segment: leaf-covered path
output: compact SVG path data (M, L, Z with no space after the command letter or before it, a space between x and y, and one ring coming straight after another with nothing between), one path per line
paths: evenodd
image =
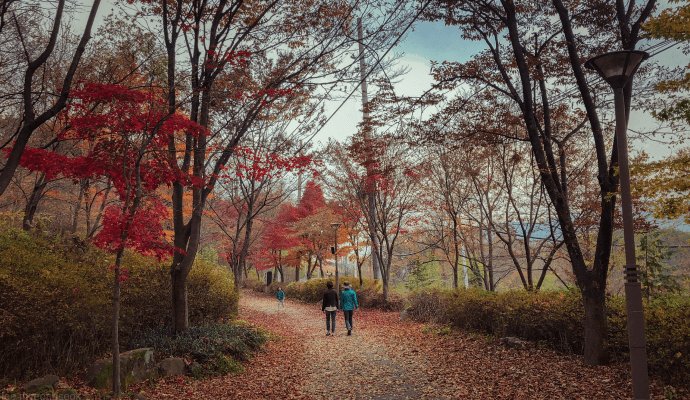
M398 322L399 314L376 311L355 311L353 336L347 336L342 316L339 311L335 338L325 336L325 318L319 307L286 300L286 309L277 313L275 300L244 290L240 307L240 318L263 327L278 337L246 365L246 372L208 380L186 382L170 378L147 390L146 395L155 398L260 399L295 398L306 399L553 399L630 399L632 394L626 364L609 367L590 367L582 365L579 357L559 355L548 349L532 348L525 350L514 350L460 333L439 335L414 322ZM653 385L654 399L663 399L663 388Z

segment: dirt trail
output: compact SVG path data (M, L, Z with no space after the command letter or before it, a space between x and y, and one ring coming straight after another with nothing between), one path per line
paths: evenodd
M318 306L285 300L286 309L278 312L276 299L244 290L240 303L240 318L275 335L250 361L244 363L245 371L211 379L196 380L174 377L159 380L153 385L143 384L137 389L150 398L196 399L306 399L510 399L514 400L593 399L630 399L632 395L628 364L603 367L583 366L581 357L558 354L551 350L534 346L524 350L509 349L484 337L457 332L441 335L419 323L399 321L399 313L355 310L353 335L347 336L341 311L336 322L336 337L325 336L325 317ZM665 399L663 384L652 381L652 399ZM689 398L684 394L677 394L675 398Z
M342 312L338 311L335 336L326 336L325 316L318 305L312 306L286 300L286 310L276 311L277 302L269 298L245 292L242 301L242 311L254 310L272 315L288 325L301 336L306 344L304 354L308 370L303 372L307 378L301 388L304 395L313 398L409 399L418 399L423 397L428 389L428 373L417 366L427 363L422 354L417 354L414 360L405 359L401 343L392 336L390 324L394 314L356 310L354 315L352 336L347 336ZM449 385L449 395L453 389ZM435 391L443 389L436 386Z
M399 322L399 313L355 310L353 336L347 336L341 311L339 312L335 337L325 337L325 317L318 305L309 305L286 300L286 310L276 311L277 300L254 293L244 291L239 312L253 319L263 319L265 324L273 324L288 336L294 349L298 343L302 354L300 378L296 380L296 397L311 399L512 399L516 400L539 399L630 399L632 395L628 364L599 367L583 366L581 357L559 354L549 349L533 346L524 350L510 349L482 337L456 332L446 335L435 334L432 329L414 322ZM663 385L653 380L652 385L652 399L665 399Z

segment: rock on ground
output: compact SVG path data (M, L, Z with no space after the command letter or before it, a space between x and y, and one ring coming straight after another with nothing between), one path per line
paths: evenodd
M501 344L502 343L508 347L518 349L524 349L528 347L528 342L524 341L519 338L515 337L504 337L500 339Z
M135 382L142 382L150 378L157 376L158 370L154 357L154 349L150 348L143 348L125 352L120 354L120 375L121 387L124 389L128 385ZM91 366L84 377L88 385L97 389L101 389L112 390L113 386L112 378L113 370L113 366L112 359L98 360Z
M55 375L47 375L41 378L35 379L27 383L24 387L24 391L29 394L34 394L46 389L50 389L51 391L56 387L59 382L60 378Z
M162 360L158 367L158 372L159 376L164 377L179 375L184 375L186 368L186 364L182 359L178 358L169 358Z

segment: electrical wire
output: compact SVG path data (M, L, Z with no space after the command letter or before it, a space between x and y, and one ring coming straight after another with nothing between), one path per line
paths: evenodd
M311 142L314 138L327 124L359 88L362 84L376 68L392 49L397 43L397 42L417 20L424 10L428 7L432 0L427 0L427 2L422 6L417 14L412 20L398 36L398 38L393 42L382 56L378 57L378 61L374 65L365 75L363 79L360 80L358 85L353 89L337 108L328 118L314 134L310 136L306 143Z

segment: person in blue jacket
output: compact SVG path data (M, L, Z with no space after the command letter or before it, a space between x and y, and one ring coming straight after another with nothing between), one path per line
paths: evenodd
M282 309L280 308L282 307L284 311L284 301L285 295L281 287L279 287L277 292L276 294L276 298L278 301L278 310Z
M345 281L343 284L344 289L341 294L340 299L340 305L344 315L345 323L348 332L347 335L351 335L353 327L352 319L354 310L359 308L356 293L352 290L350 285L348 281Z

